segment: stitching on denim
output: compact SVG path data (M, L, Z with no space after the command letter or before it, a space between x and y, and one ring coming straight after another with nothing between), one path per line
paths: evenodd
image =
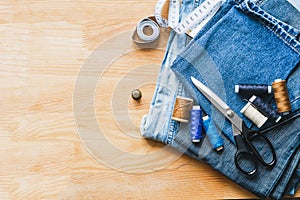
M247 8L251 9L251 10L254 15L258 16L261 22L267 26L267 28L273 32L278 36L287 44L291 47L298 53L300 53L300 44L297 44L291 36L290 34L293 33L295 36L296 32L291 26L289 26L281 22L268 13L263 10L250 1L248 1L249 5L245 4L247 7ZM282 25L284 26L279 26Z
M239 5L240 4L244 1L242 0L234 0L235 3Z
M166 144L171 144L171 143L173 140L175 132L177 128L178 122L174 121L175 120L170 119L169 125L170 124L168 132ZM179 82L178 85L177 93L174 97L172 104L172 108L171 112L172 114L175 105L176 99L177 96L181 96L183 91L183 86L181 82ZM201 0L194 0L193 5L194 3L193 7L195 8L199 6ZM186 37L186 41L185 46L187 46L188 42L188 37ZM180 14L182 14L181 12Z
M247 13L250 13L258 17L259 21L268 28L271 32L275 33L278 37L290 47L297 53L300 54L300 44L296 39L295 37L291 36L291 33L297 34L297 31L292 27L280 21L268 13L255 4L250 0L245 0L239 7L241 10ZM284 25L284 27L283 27L279 25Z
M259 6L265 1L263 0L255 0L255 4Z
M177 96L182 96L183 90L183 86L181 82L179 82L178 85Z
M281 21L278 21L278 25L280 26L287 32L297 39L296 36L297 38L297 36L300 32L300 31L293 27Z
M170 144L172 140L174 132L175 122L175 121L171 119L170 125L167 138L166 144Z
M282 166L281 164L280 169L279 171L281 172L279 176L277 176L277 178L274 183L276 183L273 186L277 185L276 184L282 176L283 173L288 166L287 165L287 164L291 158L293 154L293 153L291 154L289 159L286 159L285 152L286 154L286 152L290 152L293 145L290 144L294 143L294 140L293 140L288 144L285 146L290 148L289 149L284 151L285 153L281 156L285 157L285 159L276 158L278 159L276 160L282 160L286 161L284 163L285 168L284 171ZM266 196L270 196L270 195L273 189L273 187L269 187L271 188L267 190L268 195ZM298 130L297 130L292 133L297 133L300 131ZM277 127L281 129L277 130L279 131L283 128L281 127ZM293 152L294 152L298 149L296 147ZM262 187L265 188L267 187Z
M172 140L173 142L174 135L176 124L175 124L176 122L171 118L169 118L169 124L170 124L169 128L167 132L168 132L167 137L166 144L171 144ZM177 96L178 95L174 95L174 96L171 106L172 104L171 110L169 111L172 115L174 109Z
M284 192L288 186L288 182L286 185L279 184L277 183L275 187L276 187L276 190L271 192L271 197L275 198L275 197L279 199L283 199L282 198L284 194ZM291 163L289 164L295 167L292 169L287 169L289 170L284 173L286 174L287 172L288 176L288 177L284 179L287 180L291 180L291 178L297 169L297 168L300 163L299 164L299 159L292 159ZM296 157L299 158L299 155Z

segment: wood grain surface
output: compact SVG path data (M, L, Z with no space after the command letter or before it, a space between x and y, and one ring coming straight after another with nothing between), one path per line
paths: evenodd
M79 73L96 50L125 31L133 31L138 21L154 12L155 0L18 0L5 0L0 2L0 54L1 60L0 83L1 93L0 148L1 163L0 168L0 199L148 199L221 199L225 198L236 199L256 197L209 167L186 156L177 154L160 143L144 139L139 135L138 128L142 116L147 113L153 93L158 72L164 53L162 49L148 50L138 50L117 56L114 45L106 50L116 56L101 74L101 68L88 68L81 76L87 80L98 80L94 93L94 113L98 128L91 126L89 113L85 111L87 105L74 105L74 95ZM83 132L90 133L99 129L103 134L105 139L122 153L107 155L100 154L109 146L97 144L98 140L87 136L90 144L95 145L100 157L89 150L82 137ZM140 88L143 93L142 101L138 103L130 99L130 90L134 87ZM83 127L79 127L75 111L77 107L82 108L81 118L84 122ZM139 162L135 155L143 161L148 159L147 154L157 153L153 161ZM133 81L129 86L125 82L135 80L136 86ZM134 167L134 162L145 164ZM99 58L107 59L104 55L98 54ZM134 155L132 160L128 159L127 155ZM80 90L84 99L85 90ZM115 97L116 90L122 91ZM130 38L125 39L124 43L129 42ZM118 112L118 117L113 115Z

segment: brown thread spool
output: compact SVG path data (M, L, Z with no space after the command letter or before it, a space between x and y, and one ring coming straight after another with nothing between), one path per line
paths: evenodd
M173 120L185 123L188 123L189 121L190 115L190 111L193 105L193 99L191 99L183 97L178 96L176 99L176 100L173 112L172 118Z
M277 79L272 83L273 92L274 90L274 95L276 102L278 112L284 114L282 115L287 115L292 110L291 105L285 80Z

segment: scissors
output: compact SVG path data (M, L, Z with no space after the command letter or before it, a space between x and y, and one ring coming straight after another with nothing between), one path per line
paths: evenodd
M231 122L234 139L236 143L237 149L235 156L235 164L238 169L242 172L247 175L252 175L256 173L258 166L258 162L265 166L269 168L273 167L276 163L276 154L273 146L266 136L262 134L258 131L253 130L247 127L244 122L224 101L207 87L202 83L193 77L191 77L192 82L198 89L218 110ZM257 145L254 141L259 142L259 147L263 147L262 150L258 151ZM267 148L269 152L260 152L266 148ZM272 158L270 159L265 157L269 157L271 152Z

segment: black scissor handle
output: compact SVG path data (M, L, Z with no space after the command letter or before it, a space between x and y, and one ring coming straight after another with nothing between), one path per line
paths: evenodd
M250 176L255 174L258 168L257 162L255 158L251 152L248 149L245 143L244 144L243 136L241 135L237 135L235 136L234 136L237 147L237 151L235 155L235 164L238 169L243 173Z
M243 130L244 138L249 148L260 163L267 167L273 167L276 163L277 160L275 150L272 144L268 138L263 134L257 131L254 131L246 127L246 126L243 122ZM267 160L263 158L261 149L259 152L257 149L253 144L255 140L259 141L260 143L264 145L264 149L268 149L271 153L272 157L272 160L271 161L267 161Z
M260 163L267 167L273 167L276 163L277 160L275 150L272 144L268 138L264 135L258 132L253 132L253 133L246 135L245 138L246 142L247 142L250 149L254 155L258 160ZM260 150L259 152L253 143L254 140L259 140L263 145L264 143L264 148L267 148L269 152L270 151L272 156L271 161L266 160L262 154Z

